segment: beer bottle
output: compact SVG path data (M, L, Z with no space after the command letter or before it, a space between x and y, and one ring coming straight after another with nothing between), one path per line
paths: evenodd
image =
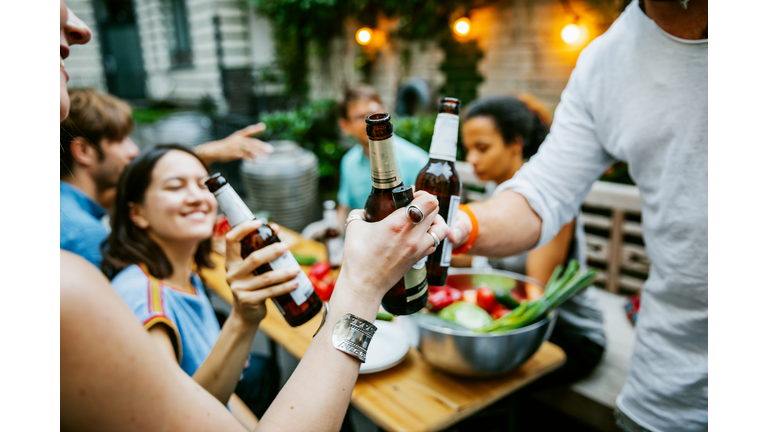
M314 291L312 284L302 270L297 277L299 284L295 291L272 298L274 304L284 317L288 324L295 327L305 323L319 312L322 307L322 301ZM253 214L223 176L218 173L212 176L205 182L209 190L213 193L230 224L233 228L242 223L255 219ZM274 243L280 242L279 238L269 226L265 224L247 235L241 242L241 255L244 259L253 252ZM300 266L290 251L286 251L284 255L255 269L253 273L259 275L270 271Z
M396 188L402 186L402 179L400 175L395 154L393 128L389 113L375 113L366 117L366 130L369 140L369 149L372 183L372 189L365 205L366 221L375 222L382 220L397 209L392 192ZM408 303L404 278L401 278L385 295L382 301L382 306L389 312L396 315L406 315L416 312L425 306L426 300L424 304Z
M446 97L441 100L430 148L430 160L418 175L415 186L417 190L422 190L437 196L439 204L439 213L450 226L454 224L460 202L462 185L455 167L458 133L460 105L460 99ZM436 286L445 285L452 254L452 243L446 237L437 248L435 252L429 256L426 265L429 285Z
M341 264L343 248L344 243L339 230L336 208L336 204L333 200L324 201L324 211L323 218L326 229L324 237L324 241L326 248L328 262L334 269L339 268Z

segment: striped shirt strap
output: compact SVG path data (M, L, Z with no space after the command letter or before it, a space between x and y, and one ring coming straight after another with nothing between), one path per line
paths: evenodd
M147 330L158 324L163 324L167 326L173 331L175 338L171 338L172 345L177 356L178 363L181 364L182 356L182 341L178 329L171 320L167 317L163 308L162 290L161 289L162 285L159 280L150 274L148 268L144 263L139 265L149 279L148 290L148 305L150 317L143 323L144 328Z

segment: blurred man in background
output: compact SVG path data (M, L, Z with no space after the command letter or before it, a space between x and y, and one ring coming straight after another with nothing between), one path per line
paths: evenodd
M363 209L372 187L368 140L365 119L368 115L381 112L387 112L387 108L382 104L380 96L376 90L368 86L361 86L346 91L338 109L340 127L343 133L354 138L357 144L345 154L341 161L340 178L340 186L338 194L338 210L340 226L344 226L344 222L351 209ZM395 151L399 169L404 185L414 185L419 172L429 161L429 154L418 147L395 134Z

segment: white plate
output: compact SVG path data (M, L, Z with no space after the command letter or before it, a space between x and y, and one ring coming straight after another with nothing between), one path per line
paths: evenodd
M366 362L361 365L360 374L374 373L388 369L400 363L405 357L408 352L409 348L408 338L405 332L398 326L390 322L379 320L375 320L374 325L378 328L369 346L366 357Z

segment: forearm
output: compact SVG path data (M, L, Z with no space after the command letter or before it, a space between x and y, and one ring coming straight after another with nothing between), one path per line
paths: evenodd
M210 146L219 142L217 141L211 142L199 145L193 148L193 150L198 157L203 161L205 165L209 165L210 163L216 161L211 151L212 147Z
M306 431L306 425L312 424L315 431L339 431L359 372L360 363L357 359L334 348L331 339L334 326L346 313L352 313L370 322L374 321L381 299L366 297L355 292L349 280L341 276L332 296L326 321L319 333L314 338L299 365L259 423L257 430Z
M209 355L194 375L193 379L221 402L226 404L234 390L250 351L258 326L246 324L231 314L222 327L221 333Z
M247 430L252 431L258 423L258 419L250 409L237 395L234 394L230 397L229 402L230 410L232 414Z
M468 204L478 222L479 231L477 239L471 251L471 254L494 257L501 257L515 255L533 248L541 237L542 220L531 207L526 199L519 193L510 190L506 190L483 202L477 202Z

